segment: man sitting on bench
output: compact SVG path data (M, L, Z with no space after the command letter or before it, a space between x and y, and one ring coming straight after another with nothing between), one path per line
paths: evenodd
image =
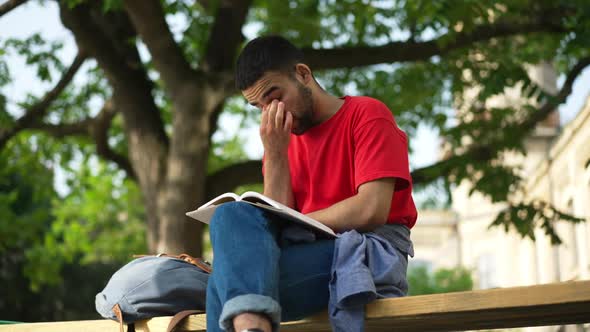
M407 136L397 126L389 109L380 101L367 97L335 97L326 92L315 79L309 66L305 64L302 52L282 37L269 36L254 39L245 46L237 61L236 83L249 103L261 110L260 136L264 147L264 194L317 220L338 232L353 230L377 234L393 245L400 258L393 263L399 281L396 285L404 295L407 291L406 275L407 255L412 253L409 229L416 223L417 213L411 194L412 187L408 161ZM329 301L329 285L335 247L335 239L321 238L305 243L283 244L280 240L283 223L272 219L260 209L245 203L235 202L219 205L210 224L210 235L214 254L213 271L207 290L207 331L276 331L281 321L299 319L325 309Z

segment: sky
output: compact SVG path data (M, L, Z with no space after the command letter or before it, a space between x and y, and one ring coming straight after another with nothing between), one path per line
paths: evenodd
M64 48L57 54L67 66L72 61L76 53L76 47L74 39L70 32L61 24L57 4L52 1L45 1L43 6L34 0L21 6L0 18L0 41L10 38L25 38L35 33L40 33L47 40L64 42ZM11 84L2 90L11 101L22 101L28 93L40 96L53 87L50 83L40 83L33 71L27 68L23 60L12 55L8 60L9 69L14 80ZM414 152L410 157L410 167L413 169L429 165L437 160L439 139L436 132L425 127L420 127L416 136L411 139L410 143ZM590 92L590 69L586 69L574 84L573 91L566 103L559 107L560 115L562 124L566 124L574 118L584 104ZM260 158L262 154L262 147L258 135L257 128L251 128L242 135L246 140L245 149L250 158ZM236 130L239 124L236 120L226 116L220 119L226 136ZM56 175L56 187L60 193L64 193L64 175L58 171ZM84 68L75 76L75 81L83 81ZM8 110L15 114L22 115L22 110L13 107ZM172 19L170 23L173 31L180 25ZM140 52L145 56L146 50L141 48ZM221 137L225 134L221 133L217 135Z

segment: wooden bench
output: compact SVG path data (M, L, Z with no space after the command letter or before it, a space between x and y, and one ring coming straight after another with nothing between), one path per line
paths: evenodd
M368 305L366 309L366 331L373 331L448 331L485 329L570 324L590 323L590 281L576 281L541 285L418 296L380 300ZM119 324L106 320L44 323L31 323L0 326L0 332L12 331L17 332L26 331L30 332L85 331L106 331L119 332ZM281 331L331 331L326 312L304 320L282 324ZM171 317L160 317L136 323L135 330L145 332L157 332L166 330ZM205 314L189 316L176 331L206 332Z

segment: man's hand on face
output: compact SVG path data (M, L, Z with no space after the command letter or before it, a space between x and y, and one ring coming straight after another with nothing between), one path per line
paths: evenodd
M284 110L284 103L274 100L267 107L263 108L262 112L260 128L260 134L266 155L279 155L287 152L293 121L293 117L291 113Z

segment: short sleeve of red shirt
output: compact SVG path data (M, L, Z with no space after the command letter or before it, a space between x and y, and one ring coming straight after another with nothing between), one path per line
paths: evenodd
M396 190L406 189L410 181L407 141L405 133L399 129L395 123L392 115L385 106L376 100L369 106L374 108L374 111L361 122L354 131L355 152L354 156L355 166L355 187L357 188L364 183L381 178L390 177L397 178Z

